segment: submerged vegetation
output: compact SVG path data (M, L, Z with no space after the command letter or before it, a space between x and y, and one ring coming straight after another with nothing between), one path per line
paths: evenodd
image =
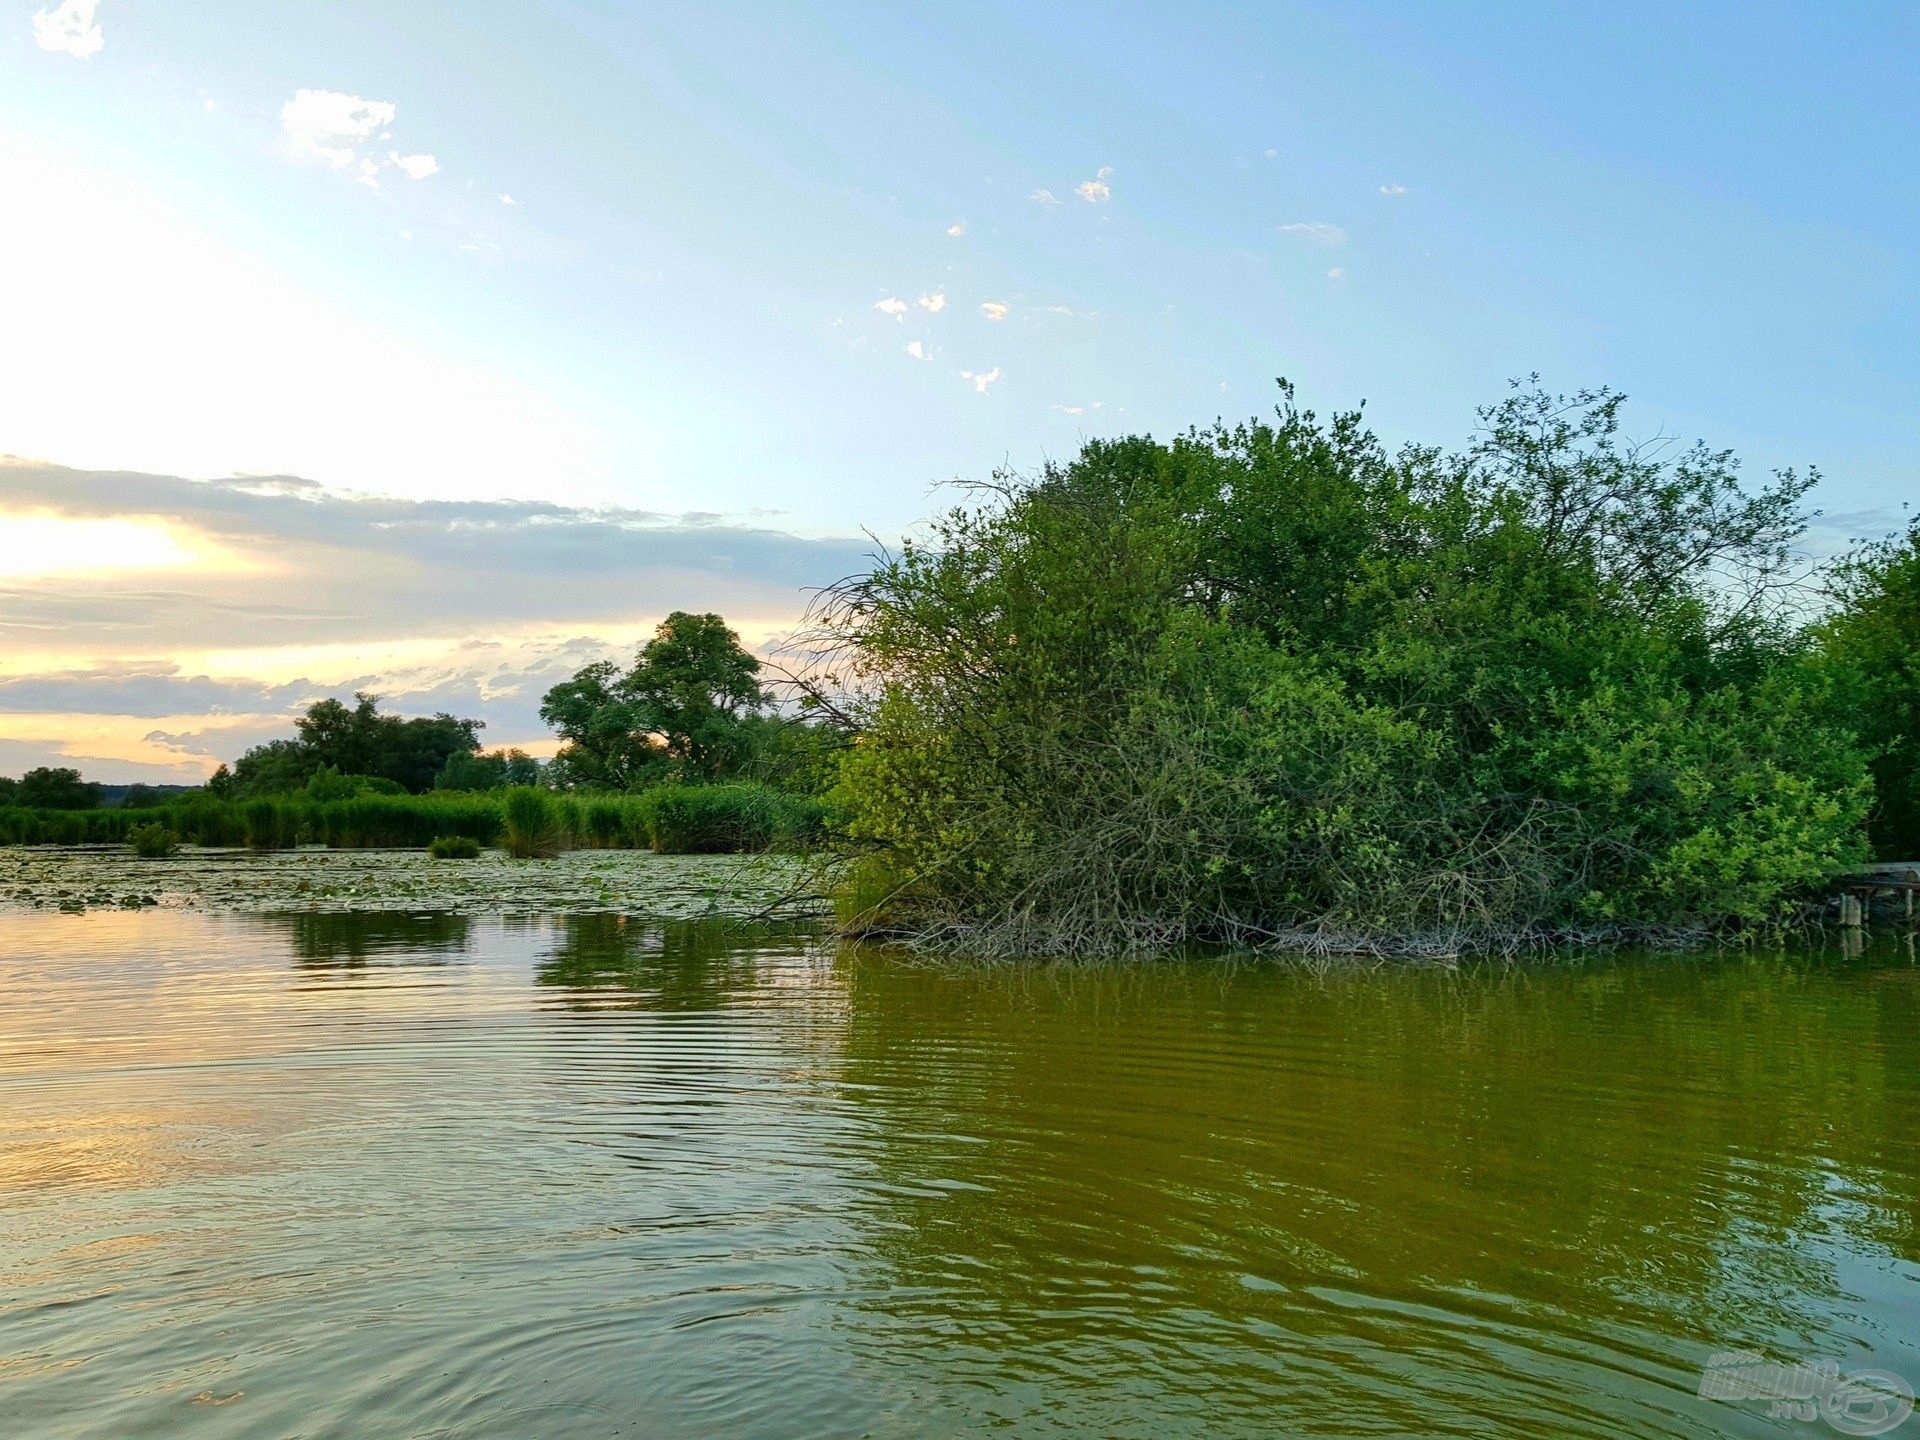
M1866 857L1870 746L1848 728L1833 667L1793 625L1788 562L1813 476L1780 475L1750 492L1726 453L1625 445L1616 394L1520 392L1483 413L1480 440L1464 455L1415 446L1390 454L1353 413L1321 421L1287 393L1275 422L1089 444L1074 462L986 486L901 551L827 593L816 616L821 690L861 733L838 792L860 845L858 927L991 954L1109 954L1213 943L1415 951L1510 947L1549 940L1727 932L1780 922L1835 873Z

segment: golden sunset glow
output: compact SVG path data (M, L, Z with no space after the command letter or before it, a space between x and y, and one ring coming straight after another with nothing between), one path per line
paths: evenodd
M0 579L55 579L190 569L199 574L249 568L229 551L181 527L148 517L86 518L41 512L0 514Z

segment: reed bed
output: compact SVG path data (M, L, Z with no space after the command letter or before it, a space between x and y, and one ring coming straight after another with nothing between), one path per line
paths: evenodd
M668 786L631 794L558 793L525 788L485 792L438 792L421 795L366 795L324 801L297 794L226 801L200 796L156 807L78 811L0 807L0 845L121 845L141 826L160 825L191 845L272 851L315 845L336 849L424 849L438 837L458 837L528 855L544 855L567 849L646 849L675 854L728 853L807 848L826 834L827 802L758 785Z

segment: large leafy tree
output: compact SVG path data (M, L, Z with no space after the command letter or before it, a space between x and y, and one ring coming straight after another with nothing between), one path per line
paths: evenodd
M750 748L747 720L763 711L769 700L758 679L760 665L719 615L675 612L668 616L625 671L610 661L589 665L545 694L541 716L565 741L558 759L561 772L570 782L596 788L629 789L663 778L716 779L739 772Z

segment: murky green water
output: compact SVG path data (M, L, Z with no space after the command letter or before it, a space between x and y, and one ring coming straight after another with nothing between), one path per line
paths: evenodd
M1208 965L1064 974L950 973L843 953L807 937L587 917L553 921L394 915L146 914L0 915L0 1433L10 1436L933 1436L999 1427L1020 1435L1820 1435L1836 1429L1698 1396L1703 1364L1730 1349L1920 1376L1920 972L1910 951L1596 963L1519 971L1339 973Z

